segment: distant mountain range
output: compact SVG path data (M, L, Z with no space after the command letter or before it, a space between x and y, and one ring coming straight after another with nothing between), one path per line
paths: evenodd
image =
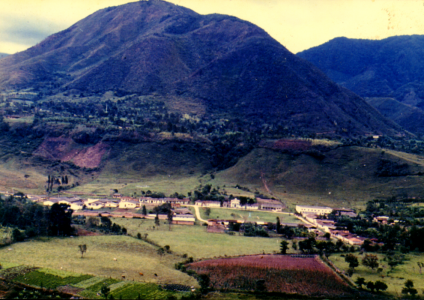
M296 55L309 61L318 67L334 81L363 97L381 97L386 98L376 102L371 100L382 113L388 116L410 131L420 134L424 133L422 118L424 105L424 35L412 35L410 36L396 36L381 40L368 40L341 38L336 38L322 45L301 52ZM411 109L411 113L404 113L407 109ZM393 98L389 102L388 98Z
M193 104L202 106L206 114L261 124L265 123L300 128L307 132L346 135L380 134L395 135L403 131L395 123L385 118L357 95L333 82L315 66L290 52L260 28L248 22L225 15L200 15L188 9L159 0L136 2L100 10L61 32L54 34L30 49L0 60L0 89L32 87L39 91L52 93L65 92L76 94L81 92L102 93L109 91L117 91L122 94L160 95L178 104L180 111ZM348 70L351 63L346 63Z
M10 54L4 53L0 53L0 58L2 58L7 56Z

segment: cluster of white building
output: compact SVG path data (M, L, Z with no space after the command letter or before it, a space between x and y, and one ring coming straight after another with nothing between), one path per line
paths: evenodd
M92 199L90 198L86 199L82 199L78 197L51 197L47 198L38 196L32 196L28 195L28 198L38 202L42 202L43 205L50 206L56 203L61 204L65 204L69 205L72 210L76 211L84 209L91 209L96 210L104 208L114 208L135 209L140 208L144 205L160 205L165 203L169 203L173 206L179 206L189 204L190 200L189 199L167 198L157 198L143 197L139 198L129 197L122 196L121 198L117 199Z
M251 204L241 204L241 202L237 197L229 201L222 201L222 205L220 201L199 200L195 201L195 206L215 208L224 207L237 209L250 210L256 210L277 211L282 211L285 207L280 201L271 199L263 199L257 198L257 203Z
M342 229L342 230L336 228L335 221L321 218L321 217L332 213L339 216L343 216L356 217L357 215L352 209L338 208L334 208L323 206L310 206L296 205L296 212L302 216L307 222L314 224L315 227L331 234L331 236L338 239L351 245L362 245L365 239L364 237L361 237L351 233L347 230Z

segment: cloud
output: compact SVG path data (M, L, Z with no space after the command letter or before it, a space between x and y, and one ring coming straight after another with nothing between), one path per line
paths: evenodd
M25 18L17 16L11 16L0 14L0 39L2 42L3 46L0 50L0 52L8 52L4 47L6 44L11 45L22 50L40 42L48 36L56 32L65 29L58 24L50 22L42 22L44 23L37 22L37 19Z

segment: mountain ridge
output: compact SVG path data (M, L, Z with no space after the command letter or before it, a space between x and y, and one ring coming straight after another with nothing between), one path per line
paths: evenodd
M67 92L75 95L82 92L103 93L112 90L125 94L134 93L141 95L157 94L177 101L201 104L209 115L242 119L260 126L264 124L277 124L283 127L297 127L312 133L329 133L342 135L369 134L386 134L390 135L405 134L399 126L383 117L358 96L332 82L318 69L311 64L295 56L260 28L248 22L222 15L200 15L190 10L162 1L145 1L131 3L98 11L61 32L55 34L28 50L3 59L0 63L0 88L26 88L32 86L39 91L52 93Z

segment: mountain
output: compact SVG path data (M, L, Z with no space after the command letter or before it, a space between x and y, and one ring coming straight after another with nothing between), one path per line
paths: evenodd
M0 58L2 58L7 56L10 54L4 53L0 53Z
M412 35L410 36L395 36L381 40L349 39L344 37L336 38L322 45L297 53L297 55L313 63L336 82L363 97L392 97L403 103L416 106L424 105L424 35Z
M400 127L386 119L357 95L333 82L312 64L294 55L260 28L250 23L233 17L221 15L200 15L188 9L162 1L154 0L136 2L100 10L61 32L54 34L30 49L7 57L0 61L0 90L33 88L40 93L40 101L46 95L65 93L73 97L86 93L102 95L111 90L120 94L153 95L162 99L168 107L180 112L187 112L189 107L196 106L204 115L233 120L238 120L256 127L264 125L296 128L305 132L349 135L378 134L395 135L401 132Z
M378 97L376 98L366 98L367 102L378 110L386 117L394 121L405 129L411 132L415 133L419 135L424 135L424 111L420 108L400 102L393 98Z

